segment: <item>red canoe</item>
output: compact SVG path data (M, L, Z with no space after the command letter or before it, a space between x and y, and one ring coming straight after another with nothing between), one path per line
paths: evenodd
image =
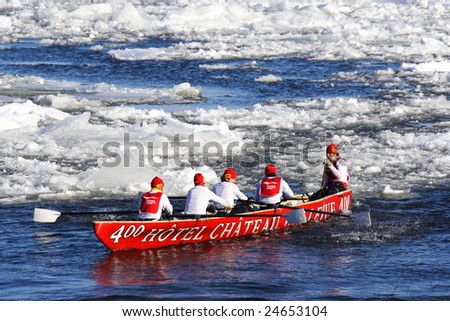
M261 210L241 214L222 216L210 216L197 219L187 219L152 221L94 221L93 225L96 236L106 247L113 251L136 249L143 250L190 243L219 240L226 240L254 234L259 234L269 231L284 229L293 226L300 226L310 220L324 221L331 215L322 212L337 213L350 209L352 199L351 189L313 202L305 202L301 200L291 200L284 202L281 207ZM303 214L303 220L299 219ZM315 210L313 212L307 210Z

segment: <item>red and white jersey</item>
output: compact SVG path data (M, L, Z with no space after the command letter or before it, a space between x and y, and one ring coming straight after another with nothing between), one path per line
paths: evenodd
M350 177L348 174L348 169L346 160L343 158L338 158L337 160L333 162L333 166L331 166L327 168L326 169L324 180L324 186L326 186L331 183L336 182L341 182L344 187L348 189L349 188L348 179L349 181Z
M256 189L255 196L257 202L269 204L275 204L280 202L284 196L285 199L293 198L294 194L289 186L286 181L279 177L265 177L259 181L256 185Z
M206 210L210 201L217 203L224 207L230 207L231 205L225 200L207 188L203 186L198 185L190 189L187 194L185 208L184 212L189 215L202 214L206 214Z
M225 181L218 183L213 186L212 191L217 195L221 197L225 200L231 205L234 205L235 200L238 199L243 200L247 200L248 198L247 196L240 191L238 186L236 184ZM219 204L215 207L219 208L223 208L224 207Z
M173 213L173 207L166 195L159 191L155 191L151 191L143 194L141 198L141 205L138 217L140 219L147 219L160 220L162 212L164 210L171 214Z

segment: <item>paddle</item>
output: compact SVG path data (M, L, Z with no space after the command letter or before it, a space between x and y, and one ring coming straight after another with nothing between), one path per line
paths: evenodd
M298 224L307 222L304 210L302 209L294 208L290 211L282 214L260 214L252 212L245 213L239 214L213 214L209 215L203 214L186 214L172 215L169 217L186 219L193 218L208 218L223 217L227 218L234 217L251 217L249 218L258 217L283 217L291 224Z
M100 212L62 212L51 210L39 208L34 209L33 221L41 223L54 223L62 215L71 215L75 216L92 215L99 215L104 214L111 215L126 215L137 214L138 212L137 210L129 211L131 210L126 211L122 211Z
M326 172L326 166L324 165L322 176L321 184L321 188L324 188L324 184Z
M118 211L110 212L62 212L51 210L39 208L35 208L33 218L33 222L46 223L54 223L62 215L71 215L75 216L88 215L98 215L105 214L127 215L138 214L137 210ZM182 200L186 199L186 196L170 196L169 199L176 200Z
M367 226L371 226L371 220L369 211L351 211L351 214L346 214L334 212L330 212L317 210L312 209L302 208L305 212L309 212L329 215L332 216L336 216L350 218L356 225ZM275 210L278 208L298 209L297 207L288 206L281 203L269 204L258 202L252 200L248 202L259 205L264 205L268 206L270 205L274 206Z
M371 226L371 222L370 213L369 211L351 211L351 214L345 214L333 212L329 212L317 210L309 209L305 209L304 208L305 212L310 212L315 213L324 214L332 216L336 216L350 218L357 225L367 226Z
M62 215L71 215L75 216L80 215L99 215L104 214L111 215L124 215L137 214L139 211L125 211L103 212L68 212L64 213L57 211L39 208L35 208L34 212L33 221L41 223L55 223L58 218ZM291 224L297 224L306 222L306 217L302 209L293 208L292 210L286 213L282 214L248 214L206 215L202 214L201 217L250 217L248 216L267 217L282 216ZM184 215L171 215L171 217L176 218L189 218L190 215ZM192 215L192 219L193 218L200 215Z

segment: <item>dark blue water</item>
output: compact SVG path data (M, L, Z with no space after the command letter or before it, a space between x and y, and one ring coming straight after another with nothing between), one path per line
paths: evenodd
M92 216L77 217L65 215L54 224L40 224L31 222L34 207L51 208L66 212L135 209L138 197L37 202L30 200L23 203L0 204L0 245L2 256L0 264L0 292L2 300L316 300L450 300L450 213L448 204L450 185L444 181L428 188L413 185L411 193L419 196L406 199L393 199L375 195L357 196L355 208L371 209L372 227L361 227L344 218L336 218L326 223L310 223L301 231L286 231L225 242L215 242L155 250L111 253L96 239L92 229ZM254 68L251 60L217 61L146 61L124 62L111 59L105 51L90 51L88 46L41 46L35 41L5 45L0 52L0 73L38 76L47 79L74 81L91 84L101 82L133 87L170 87L185 81L205 89L204 101L188 103L184 108L227 106L234 108L247 108L255 103L267 101L291 101L321 97L358 97L378 99L391 99L402 91L389 91L378 81L367 81L374 70L399 67L393 63L376 61L309 61L298 58L258 60ZM283 84L269 84L254 82L255 78L269 73L283 76ZM207 70L198 66L217 63L235 64L238 68L223 70ZM336 72L356 72L359 76L352 79L334 78ZM397 85L406 90L415 85L405 81ZM248 180L255 180L256 176L249 171L242 176ZM370 136L370 128L358 128ZM182 201L175 201L175 206L183 208ZM29 98L34 100L34 94L30 91ZM157 42L160 47L169 43Z
M423 191L433 203L422 200L399 201L365 200L370 205L373 225L368 228L355 225L343 217L324 223L311 223L299 232L288 231L224 242L216 242L146 251L110 252L98 242L92 230L91 217L62 216L55 224L39 224L31 222L33 206L59 208L67 213L84 207L93 211L111 206L117 209L131 208L136 199L105 200L1 206L2 232L0 238L2 257L0 280L0 291L3 299L14 300L237 300L245 299L264 300L450 300L450 257L449 214L444 205L450 194L450 188L444 186L441 190Z
M335 61L314 61L298 58L278 58L263 60L213 60L125 61L116 60L109 56L108 50L98 51L91 50L92 45L66 46L41 46L35 41L24 41L13 45L7 45L0 52L0 72L13 74L37 76L49 79L80 82L85 84L106 83L122 86L145 88L172 87L183 82L189 82L193 86L200 86L203 90L206 99L195 104L195 108L220 106L231 107L249 107L249 102L254 103L270 100L300 100L310 98L324 98L344 96L357 97L383 97L386 92L379 80L371 79L370 74L379 69L398 68L400 64L387 62L359 60ZM125 48L141 48L169 46L172 42L164 41L149 41L138 44L129 44ZM257 78L268 74L282 75L283 81L279 83L254 82ZM356 72L361 76L356 79L342 80L331 77L337 72ZM233 68L225 69L206 69L201 65L229 64ZM400 89L414 89L414 84L405 82ZM393 92L389 92L391 99ZM365 74L370 79L365 79Z

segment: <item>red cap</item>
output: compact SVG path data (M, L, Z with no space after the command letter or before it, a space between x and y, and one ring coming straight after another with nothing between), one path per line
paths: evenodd
M237 173L233 170L235 169L229 168L228 168L224 171L223 178L226 179L237 179Z
M162 190L164 186L164 181L160 178L156 176L156 178L155 176L151 182L151 185L152 189L157 189Z
M335 144L331 144L327 146L326 153L329 154L327 153L334 154L339 154L339 147Z
M194 184L197 186L204 186L205 182L204 176L200 173L196 173L194 177Z
M277 170L275 165L274 164L270 164L266 166L265 171L265 175L274 175L276 174L276 170Z

